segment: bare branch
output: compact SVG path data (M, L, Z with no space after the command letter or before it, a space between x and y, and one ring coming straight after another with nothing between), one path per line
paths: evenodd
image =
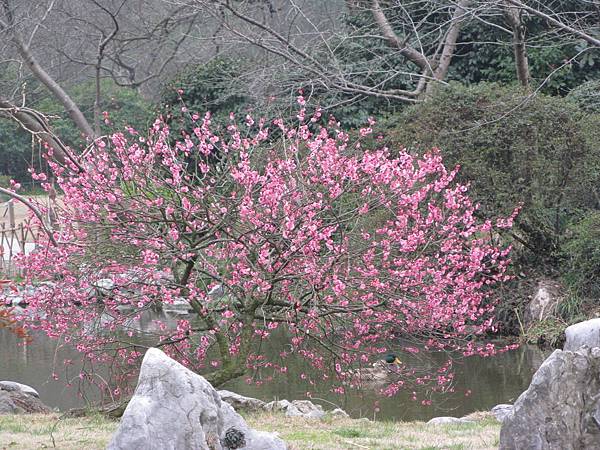
M94 138L94 131L80 109L66 92L44 69L39 63L28 46L19 35L16 29L14 29L14 18L10 7L9 0L3 0L2 4L6 15L8 19L8 25L12 27L11 39L15 45L18 52L28 67L37 79L44 84L62 105L69 116L80 130L88 137Z
M378 0L372 0L371 3L373 16L382 33L390 46L399 50L401 54L414 63L422 70L425 71L433 72L433 68L430 60L422 53L409 46L406 41L401 40L396 34L392 28L380 5Z
M71 159L67 148L51 131L47 123L46 117L37 111L26 107L20 107L0 98L0 116L6 117L15 121L25 130L30 133L36 138L45 143L53 150L53 156L56 161L64 164L67 159Z
M584 40L588 43L596 47L600 47L600 40L581 30L577 29L550 15L538 9L529 6L518 0L506 0L508 3L518 7L532 14L542 18L566 32L573 34Z

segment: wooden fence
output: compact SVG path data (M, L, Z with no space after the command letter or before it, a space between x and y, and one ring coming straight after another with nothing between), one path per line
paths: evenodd
M12 277L21 275L14 262L15 256L21 254L27 254L35 248L35 244L39 230L33 225L31 220L27 218L21 218L17 219L15 213L15 205L13 200L0 204L0 278Z

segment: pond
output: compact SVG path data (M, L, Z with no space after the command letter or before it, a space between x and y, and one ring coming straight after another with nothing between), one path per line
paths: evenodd
M320 382L315 387L300 379L300 373L311 371L300 361L290 361L288 373L262 385L248 384L241 378L222 387L238 393L269 401L275 399L307 399L307 394L328 409L339 406L355 417L366 417L384 420L427 420L435 416L446 415L459 417L475 411L488 410L496 404L513 402L528 386L534 373L549 353L532 346L524 346L518 349L489 358L473 357L460 359L454 363L454 392L436 396L431 406L424 406L418 401L411 400L412 392L401 392L393 398L382 397L372 390L359 391L348 389L344 395L333 394L327 384ZM62 410L85 405L85 399L76 387L65 387L65 375L76 381L72 385L77 386L78 367L64 365L64 359L80 360L78 352L70 348L57 348L56 341L37 335L29 345L23 345L22 341L6 330L0 330L0 380L12 380L30 385L38 390L43 401L50 406ZM53 372L60 380L53 380Z

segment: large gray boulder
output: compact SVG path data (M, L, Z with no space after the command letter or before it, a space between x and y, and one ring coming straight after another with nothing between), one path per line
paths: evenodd
M221 401L218 393L206 380L165 355L162 351L152 348L147 351L143 360L136 390L123 415L120 425L107 448L111 450L131 450L135 449L154 450L223 450L237 448L249 450L280 450L287 449L285 443L275 435L250 429L242 418L227 404Z
M492 413L497 420L502 423L505 419L513 410L513 405L509 404L499 404L495 406L491 409Z
M566 341L563 349L569 351L574 351L585 345L591 348L594 347L600 347L600 318L597 318L574 324L565 329Z
M583 347L575 352L556 350L542 365L535 374L529 387L516 401L512 411L504 419L500 436L500 450L561 450L594 449L600 448L600 348Z

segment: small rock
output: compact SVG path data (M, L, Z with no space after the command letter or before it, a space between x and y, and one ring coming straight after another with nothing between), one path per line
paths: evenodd
M535 323L546 319L554 314L557 306L561 299L558 282L550 279L541 279L538 283L537 289L526 310L525 319L527 323Z
M285 400L274 401L267 403L264 407L265 410L271 412L284 412L288 416L299 416L301 415L300 411L287 400L283 399Z
M20 391L24 393L32 396L38 398L40 397L38 392L33 388L27 385L12 381L0 381L0 390L11 391Z
M317 405L307 400L295 400L291 402L287 400L281 400L268 403L264 406L265 410L274 412L279 411L283 411L287 417L301 417L313 419L320 419L324 417L325 413L321 405Z
M459 424L474 424L474 421L462 418L450 417L437 417L428 421L426 425L438 425Z
M513 411L513 405L509 404L499 404L495 406L491 409L492 413L498 421L502 423L507 416Z
M570 326L565 330L566 340L564 347L564 351L574 351L585 345L591 348L596 347L600 347L600 317L575 324Z
M336 417L348 418L350 417L348 413L342 409L341 408L337 408L329 412L330 415Z
M5 299L5 306L12 307L24 307L28 306L28 304L26 300L25 300L23 296L16 294L9 294L4 297Z
M226 402L230 405L237 411L256 411L264 409L266 404L264 401L254 398L243 396L227 390L219 390L218 393L222 401Z
M310 401L306 400L294 400L291 405L295 406L303 417L318 419L324 418L325 413L321 405L315 404Z
M96 289L98 294L102 296L106 296L110 295L112 290L115 288L115 284L113 280L108 278L102 278L104 279L99 279L91 285Z
M212 298L217 299L221 298L224 296L225 292L224 288L221 284L217 284L219 285L215 285L212 289L211 288L207 295Z
M183 314L181 315L189 314L193 309L189 301L183 298L174 298L171 303L162 302L162 308L165 313L178 314Z

